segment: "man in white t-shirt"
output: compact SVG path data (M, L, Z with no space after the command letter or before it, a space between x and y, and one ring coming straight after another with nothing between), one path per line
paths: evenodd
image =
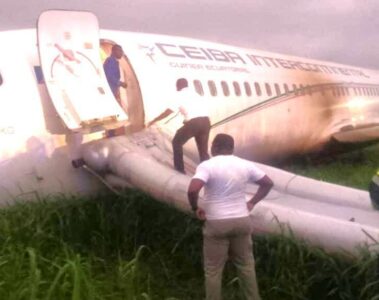
M180 97L168 108L158 116L148 123L148 127L156 122L165 118L176 111L180 112L184 118L183 126L177 130L172 142L174 166L176 170L184 174L185 172L183 157L183 146L190 138L194 137L195 139L199 154L200 162L209 159L208 149L208 145L210 126L209 114L208 112L206 103L200 99L200 97L188 88L188 80L181 78L177 80L176 85L177 91L180 91Z
M203 248L206 296L206 300L220 300L222 276L224 265L229 255L238 272L242 289L246 299L251 300L260 299L255 271L255 264L252 249L250 210L254 209L254 205L264 198L272 188L273 182L264 172L256 167L254 163L240 158L233 155L234 141L230 135L224 134L219 134L213 139L211 150L212 158L201 163L197 168L188 188L188 198L191 206L198 218L205 221L203 228ZM245 198L245 190L248 182L254 182L259 186L255 195L247 202ZM204 187L204 207L200 209L197 205L200 190Z

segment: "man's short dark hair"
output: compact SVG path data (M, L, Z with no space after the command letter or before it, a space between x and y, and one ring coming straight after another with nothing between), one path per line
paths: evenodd
M233 137L227 134L219 133L221 134L217 134L214 139L212 145L218 149L219 150L224 150L233 151L234 149L234 141Z
M121 45L117 44L114 44L112 47L112 51L116 49L117 48L122 49Z
M179 91L186 87L188 87L188 83L187 79L183 78L181 78L177 80L176 85L177 90Z

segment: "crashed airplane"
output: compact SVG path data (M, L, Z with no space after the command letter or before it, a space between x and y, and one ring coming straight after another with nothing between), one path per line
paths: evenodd
M151 128L145 128L147 123L177 97L175 83L178 78L186 78L192 88L209 108L212 126L210 138L221 132L231 134L236 140L236 155L262 163L321 150L332 143L357 143L375 140L379 137L379 71L231 46L187 38L106 30L100 30L96 16L90 12L50 10L42 13L38 19L37 28L0 32L1 45L0 50L0 201L4 204L20 200L34 200L54 194L94 194L105 184L113 190L124 187L136 187L181 210L190 212L186 197L187 186L198 161L195 142L187 143L184 150L187 176L173 171L171 141L182 120L176 116ZM275 187L265 200L258 204L252 213L256 230L265 233L279 232L288 225L296 236L331 250L341 250L356 253L361 245L376 250L379 238L379 213L373 210L366 192L300 177L269 166L259 164L274 181ZM125 54L120 61L121 76L128 86L121 93L121 101L116 101L107 83L102 64L116 42L123 47ZM71 161L82 157L86 163L83 168L73 169ZM124 128L121 135L109 137L111 132L118 132L119 128ZM247 193L254 193L255 188L252 184Z

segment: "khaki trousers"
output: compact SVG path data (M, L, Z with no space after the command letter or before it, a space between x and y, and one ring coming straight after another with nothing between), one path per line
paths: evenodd
M204 225L203 230L203 250L205 278L206 300L222 300L221 291L222 275L224 266L228 257L236 267L242 290L246 300L260 300L255 270L255 263L252 251L251 226L251 221L250 217L216 220L207 220Z

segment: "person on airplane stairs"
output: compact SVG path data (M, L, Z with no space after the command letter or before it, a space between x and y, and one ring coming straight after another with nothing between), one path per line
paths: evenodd
M184 119L183 126L177 130L172 142L174 167L178 171L185 174L183 155L183 146L190 138L194 137L196 142L197 148L199 153L200 161L203 161L209 159L208 148L208 144L210 128L210 122L208 110L206 105L197 94L188 88L188 80L181 78L176 81L176 89L180 92L178 101L174 103L158 116L148 123L147 127L149 127L156 122L162 120L178 110L183 115Z

